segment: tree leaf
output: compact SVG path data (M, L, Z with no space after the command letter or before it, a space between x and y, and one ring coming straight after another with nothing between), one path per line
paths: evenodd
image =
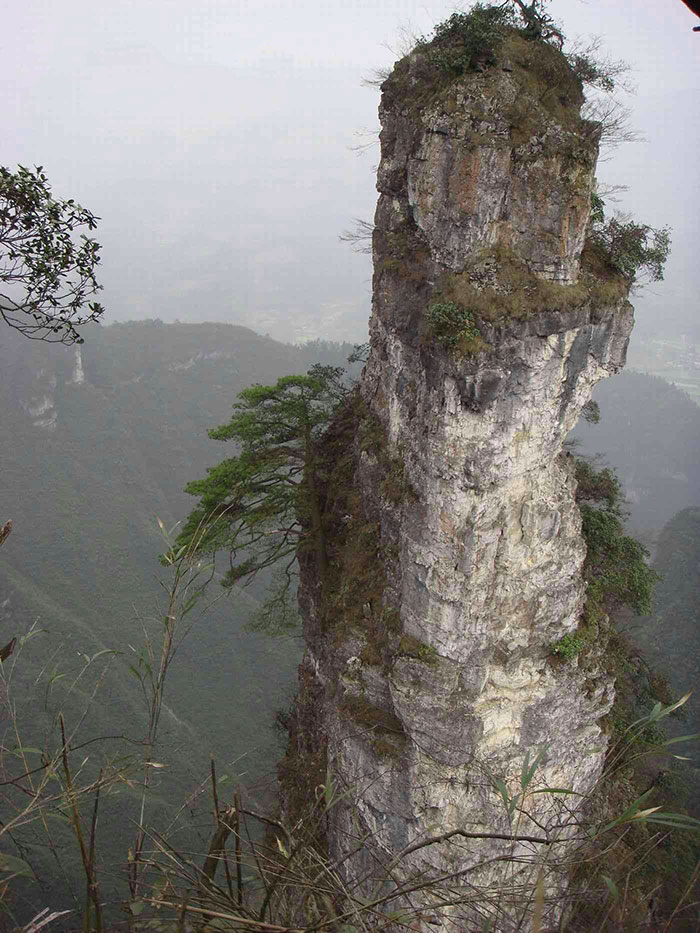
M22 859L9 854L0 852L0 871L9 873L13 875L28 876L32 876L33 873L29 865Z
M601 875L602 879L608 888L609 892L615 901L619 898L619 891L615 883L609 876L605 875Z

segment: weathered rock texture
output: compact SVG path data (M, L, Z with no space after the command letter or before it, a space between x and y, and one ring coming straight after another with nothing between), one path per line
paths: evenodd
M333 811L329 832L331 850L340 856L367 832L386 860L427 835L459 830L508 834L510 827L496 781L502 778L512 793L518 790L525 755L547 750L530 790L546 785L588 793L600 774L606 741L598 722L611 706L614 685L592 660L586 666L553 658L550 646L579 625L586 591L580 572L585 554L571 462L561 448L597 381L622 367L633 317L623 282L584 248L597 152L597 127L579 119L580 86L547 91L531 68L539 46L514 38L506 49L508 60L455 80L431 82L430 67L419 54L403 60L383 88L371 348L360 392L327 435L326 512L331 570L328 581L317 580L312 560L304 558L301 595L307 649L302 668L296 749L326 757L337 784L355 791ZM414 871L453 874L452 887L491 886L496 929L512 930L520 907L504 893L517 873L508 861L475 867L507 853L530 860L543 850L529 843L457 839L414 852L398 870L401 878ZM450 301L472 310L480 334L450 348L430 334L424 313L435 301ZM524 807L537 821L516 815L517 832L557 837L554 798L543 794L527 797ZM379 871L365 851L344 863L349 878ZM478 914L461 905L451 929L482 929ZM547 890L557 896L557 879L547 876Z

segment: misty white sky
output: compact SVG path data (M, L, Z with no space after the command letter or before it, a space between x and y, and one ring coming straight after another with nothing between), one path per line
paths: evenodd
M376 197L373 172L379 151L375 145L360 156L350 148L373 137L358 135L377 126L378 91L360 85L362 77L398 58L402 30L423 35L455 9L453 3L408 0L222 0L22 0L5 10L0 45L0 90L3 119L0 165L43 164L57 197L73 197L102 218L96 238L103 244L102 297L110 321L140 317L241 322L284 339L317 335L362 339L370 303L370 262L337 239L354 217L372 219ZM673 252L664 284L649 289L635 302L644 328L700 331L698 237L700 222L700 108L700 35L691 31L698 21L679 0L552 0L548 7L570 38L602 35L609 55L630 62L638 94L631 99L632 123L648 140L619 149L599 168L602 181L629 185L619 205L644 223L673 226Z

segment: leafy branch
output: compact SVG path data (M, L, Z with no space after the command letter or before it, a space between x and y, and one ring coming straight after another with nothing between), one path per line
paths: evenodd
M94 271L100 261L100 244L89 236L80 233L77 243L72 234L81 228L95 229L99 218L72 200L56 200L51 193L51 187L41 165L32 170L20 165L16 173L0 166L0 315L8 325L30 338L61 342L67 345L84 342L76 328L100 318L104 310L100 303L88 300L101 289Z

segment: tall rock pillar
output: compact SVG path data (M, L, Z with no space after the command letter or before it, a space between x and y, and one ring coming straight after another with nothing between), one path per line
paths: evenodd
M327 581L318 581L312 560L303 558L301 595L307 650L302 666L297 749L324 756L338 786L350 792L332 814L328 843L350 879L377 876L376 865L428 837L460 830L487 838L457 837L414 851L394 870L402 876L443 877L448 890L462 892L464 902L430 918L428 929L480 929L484 902L493 906L494 930L513 930L524 906L512 892L539 851L536 843L493 838L487 834L557 837L557 809L545 785L587 795L600 775L606 741L598 721L611 707L614 685L590 657L587 667L553 657L551 646L579 626L585 597L581 571L585 553L571 460L561 448L597 381L622 367L633 319L624 281L585 245L598 145L598 127L580 118L581 87L572 74L551 86L551 70L564 67L557 50L513 34L487 67L448 79L434 68L427 50L401 60L383 86L370 353L357 399L338 417L326 440L325 508L331 569ZM503 797L520 793L523 765L540 755L538 771L509 821ZM547 873L546 888L555 901L564 881ZM373 847L345 857L367 835Z

